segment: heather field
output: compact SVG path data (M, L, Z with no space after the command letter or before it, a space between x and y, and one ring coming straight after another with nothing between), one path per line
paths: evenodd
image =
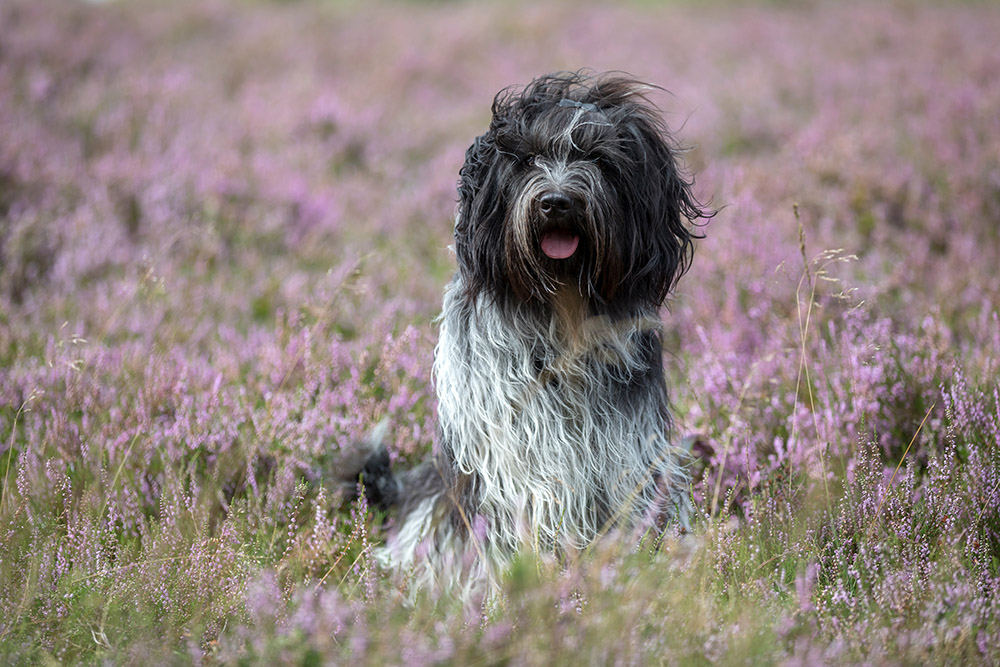
M0 21L0 663L421 664L1000 663L1000 47L1000 6L980 3L540 3L74 2L2 0ZM719 209L664 314L666 371L681 436L693 443L694 530L655 549L635 535L615 535L573 556L523 555L507 576L503 600L489 607L426 594L403 606L406 583L376 566L371 550L384 539L384 521L335 482L345 456L383 419L397 466L420 460L434 446L436 417L430 370L442 289L455 267L449 249L457 174L467 145L486 127L493 93L547 71L622 69L669 90L653 96L683 144L699 196Z

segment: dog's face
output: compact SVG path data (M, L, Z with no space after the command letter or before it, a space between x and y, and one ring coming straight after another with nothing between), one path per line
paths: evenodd
M627 78L561 73L538 78L522 91L503 90L494 100L491 127L470 146L460 173L458 213L455 230L459 269L472 295L485 292L502 306L513 302L547 304L563 286L574 286L595 310L628 312L640 305L659 306L691 260L692 235L684 220L708 216L696 201L679 169L677 153L657 111L643 95L648 86Z

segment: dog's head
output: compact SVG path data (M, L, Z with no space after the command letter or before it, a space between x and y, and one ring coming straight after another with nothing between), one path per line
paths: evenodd
M678 152L657 110L644 95L651 87L621 76L559 73L538 78L523 90L507 89L496 95L490 129L475 140L460 171L459 202L455 231L459 267L467 287L474 295L484 291L502 306L510 301L547 303L562 285L574 285L595 308L609 312L631 309L638 305L659 306L691 261L693 236L687 221L711 215L695 199L678 163Z

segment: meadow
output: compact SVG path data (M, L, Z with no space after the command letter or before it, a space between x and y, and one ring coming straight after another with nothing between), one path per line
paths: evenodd
M1000 654L1000 51L1000 6L973 2L636 3L334 2L129 2L98 4L51 0L5 0L0 7L0 657L3 664L656 664L997 664ZM450 250L456 180L466 147L486 128L493 94L547 71L624 70L665 89L652 95L682 144L699 196L720 211L703 229L692 266L664 310L666 372L680 434L693 444L694 530L653 548L639 535L615 535L572 557L525 554L510 570L502 603L486 608L424 593L411 608L400 603L406 583L375 566L371 550L384 539L384 520L336 482L346 454L384 419L396 466L418 462L435 444L435 403L430 374L441 291L456 266Z

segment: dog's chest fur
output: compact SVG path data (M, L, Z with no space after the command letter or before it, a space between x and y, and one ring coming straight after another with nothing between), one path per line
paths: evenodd
M469 511L487 520L491 544L508 551L519 546L581 548L616 523L633 523L640 513L656 505L657 481L670 481L679 472L668 444L669 419L661 366L660 325L656 312L618 319L589 315L585 303L569 288L557 297L554 308L500 309L484 296L470 300L459 276L446 291L434 366L443 454L472 492L467 504Z

